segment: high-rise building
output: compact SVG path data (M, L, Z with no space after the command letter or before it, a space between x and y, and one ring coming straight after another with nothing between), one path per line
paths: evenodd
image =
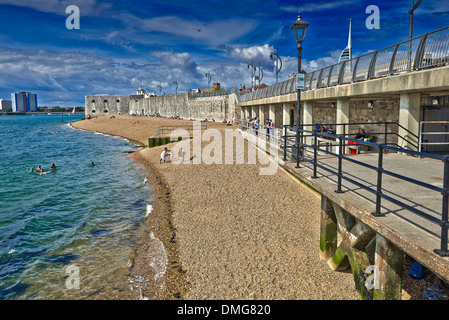
M11 112L12 108L12 102L13 101L9 100L0 99L0 111L7 112Z
M37 111L38 104L37 103L37 95L35 94L24 92L20 92L18 93L12 93L11 95L12 107L12 111L15 112L20 112Z
M28 98L30 109L30 111L35 112L38 110L37 98L37 94L29 93L28 94Z

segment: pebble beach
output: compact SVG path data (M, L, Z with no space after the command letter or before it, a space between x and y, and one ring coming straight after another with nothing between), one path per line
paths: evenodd
M165 163L159 163L160 155L164 148L173 149L175 142L168 145L151 148L143 148L132 154L133 159L144 167L155 194L152 211L145 223L144 230L139 239L130 273L144 278L153 280L142 290L142 296L152 299L219 300L359 300L351 271L333 272L319 256L320 196L279 167L274 175L259 175L260 168L267 165L262 160L254 164L196 164L188 158L183 164L175 164L170 159ZM74 128L120 136L143 146L148 146L148 138L154 136L156 127L193 125L193 121L121 115L113 118L105 116L73 123ZM154 259L149 259L156 243L155 239L160 240L164 247L167 259L163 277L155 277ZM207 129L216 129L224 136L224 130L239 129L221 123L207 122ZM249 150L254 147L245 143L244 153L247 160ZM207 148L209 142L202 141L202 149ZM223 158L225 152L223 139Z

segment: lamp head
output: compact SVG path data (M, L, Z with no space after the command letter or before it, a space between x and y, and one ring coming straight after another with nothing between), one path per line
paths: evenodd
M304 41L309 24L309 22L307 22L302 19L301 12L298 12L298 17L294 24L291 27L293 33L295 38L295 41L299 44L300 44Z

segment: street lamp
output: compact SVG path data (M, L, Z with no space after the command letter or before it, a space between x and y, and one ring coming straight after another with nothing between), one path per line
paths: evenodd
M282 61L279 55L278 54L278 50L277 48L275 54L274 52L270 54L270 60L273 60L274 58L275 55L276 57L276 85L278 82L278 75L282 69ZM280 66L278 66L278 64L280 61Z
M210 88L211 77L210 73L207 73L205 74L208 80L208 88Z
M178 83L177 81L173 81L173 83L175 86L175 92L177 95Z
M301 73L302 46L302 44L304 41L309 24L309 23L303 20L300 11L298 17L294 24L291 27L293 33L295 38L296 43L298 44L297 48L298 52L298 70L297 77L299 77ZM299 168L299 141L300 119L300 111L301 89L297 86L297 105L296 138L297 163L296 167ZM285 131L285 137L287 132Z
M409 41L408 60L407 69L409 73L411 70L411 54L412 46L413 30L413 23L414 11L416 11L421 4L423 0L418 0L418 1L415 5L415 0L411 0L411 8L408 13L409 13L410 17L409 30Z
M252 63L247 65L248 69L252 70L251 71L251 87L255 86L254 85L254 81L256 68L253 64L253 61Z

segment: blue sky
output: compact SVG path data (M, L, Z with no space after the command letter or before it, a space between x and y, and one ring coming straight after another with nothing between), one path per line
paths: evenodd
M84 104L85 94L134 94L140 83L151 91L158 93L160 84L166 94L175 93L174 81L179 82L178 92L208 86L205 73L210 73L214 82L220 82L223 87L230 88L242 84L251 85L251 76L247 63L261 64L264 74L263 82L269 85L276 83L274 63L269 60L270 53L277 49L283 61L283 69L279 76L282 81L297 70L297 52L290 26L296 21L298 9L310 24L303 50L303 67L308 72L337 62L341 51L347 46L349 19L352 19L353 57L408 39L410 0L382 1L329 0L313 1L280 1L270 0L258 1L210 0L206 1L136 0L127 1L73 0L0 0L0 98L9 99L11 92L26 91L37 93L40 105L69 107ZM425 0L415 13L414 36L420 35L449 25L449 1ZM80 8L80 29L66 29L66 7L74 4ZM368 5L377 5L380 11L380 29L367 30L365 22L369 15L365 12Z

